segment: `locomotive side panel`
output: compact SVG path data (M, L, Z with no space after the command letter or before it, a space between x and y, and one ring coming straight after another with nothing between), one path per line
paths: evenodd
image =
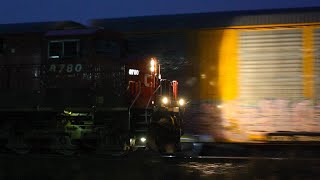
M7 65L20 64L18 65L27 64L40 64L43 52L42 45L43 41L42 34L36 33L26 33L24 34L6 34L0 35L2 49L0 52L0 61L1 65Z
M121 99L124 94L125 88L124 80L125 76L124 72L123 67L117 64L101 65L97 65L75 64L81 67L81 71L77 72L67 73L63 73L49 72L46 81L46 106L58 106L60 103L60 106L90 107L94 106L109 107L113 107L119 105Z
M40 68L42 53L43 55L42 42L42 38L41 34L33 33L28 34L8 35L1 35L2 43L2 50L0 54L0 72L1 76L0 81L1 100L0 106L4 108L7 107L13 107L17 108L26 107L32 107L36 106L39 102L40 95L39 93L41 84L40 75L41 68Z
M114 43L112 47L120 48L120 43L117 35L109 37L105 36L97 30L81 30L72 32L61 30L62 31L48 32L46 48L47 50L43 60L47 65L46 69L47 71L45 83L46 85L46 100L45 105L55 107L55 106L66 107L89 108L94 106L107 107L125 106L122 97L125 87L124 81L125 77L123 66L119 64L120 53L112 57L107 53L112 53L108 46L111 41ZM77 35L77 33L85 33L86 34Z

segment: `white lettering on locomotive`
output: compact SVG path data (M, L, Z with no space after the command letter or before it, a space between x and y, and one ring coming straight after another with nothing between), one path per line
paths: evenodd
M139 70L135 69L129 69L129 73L128 71L129 75L139 75Z
M59 73L62 73L64 71L65 65L66 64L59 64Z
M67 66L67 70L66 70L68 73L72 73L73 69L73 65L72 64L68 64Z
M82 71L82 65L80 64L72 65L74 64L60 64L54 65L56 64L51 64L49 70L49 72L53 72L64 73L64 72L71 73L76 72L78 73Z
M55 72L56 70L56 66L55 65L51 65L49 69L49 72Z
M82 68L82 65L80 64L76 64L75 67L75 72L81 72Z

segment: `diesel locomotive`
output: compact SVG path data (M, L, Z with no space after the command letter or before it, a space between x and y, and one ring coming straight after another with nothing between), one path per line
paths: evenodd
M140 147L146 147L159 152L175 152L180 150L180 138L183 133L182 127L184 107L186 102L178 96L178 82L162 78L160 62L154 57L144 56L130 57L126 52L126 43L119 33L85 27L79 28L68 28L64 27L38 32L25 32L0 34L0 94L1 98L0 105L0 135L3 147L21 153L26 153L33 149L47 149L66 154L72 153L82 149L104 152L118 152L125 153Z

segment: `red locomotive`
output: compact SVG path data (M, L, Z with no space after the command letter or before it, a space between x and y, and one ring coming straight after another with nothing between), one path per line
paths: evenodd
M130 57L126 55L125 42L121 38L120 34L99 29L81 28L68 28L64 27L53 30L49 29L39 32L25 32L0 34L0 75L0 87L2 100L0 104L1 120L1 137L9 142L4 144L10 149L20 152L24 152L36 147L47 147L64 153L73 152L82 147L88 147L105 151L114 150L124 152L137 147L147 147L162 152L174 152L179 150L180 138L182 134L182 115L185 101L178 98L178 82L166 80L161 78L159 61L153 57Z

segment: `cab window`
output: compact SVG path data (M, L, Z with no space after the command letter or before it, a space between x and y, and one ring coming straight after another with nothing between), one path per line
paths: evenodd
M62 58L66 57L66 58L70 57L74 57L79 56L80 52L80 40L60 40L58 41L50 41L48 45L48 52L49 58L54 59L58 58Z

